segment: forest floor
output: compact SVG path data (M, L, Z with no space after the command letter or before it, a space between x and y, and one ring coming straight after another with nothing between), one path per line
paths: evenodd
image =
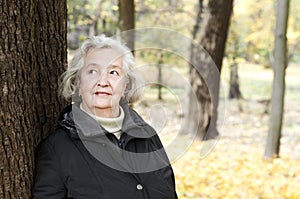
M203 198L223 199L228 198L233 199L237 198L247 199L264 198L262 199L300 198L300 116L300 108L299 104L300 94L300 66L292 65L287 68L286 81L285 109L279 158L270 159L264 158L264 153L268 128L269 117L268 113L270 109L266 102L270 99L272 87L272 70L258 65L244 63L239 66L240 86L243 97L242 100L227 100L229 76L229 70L225 67L222 72L222 81L220 99L218 128L221 136L216 140L203 142L187 135L183 136L175 133L180 127L182 117L176 117L176 111L169 114L173 114L166 123L163 130L159 133L169 155L175 172L177 192L180 199ZM162 106L157 101L153 101L152 108L155 112L160 111L170 103L167 99ZM146 110L143 103L137 106L138 111ZM167 114L161 111L161 115ZM148 103L147 107L152 107Z

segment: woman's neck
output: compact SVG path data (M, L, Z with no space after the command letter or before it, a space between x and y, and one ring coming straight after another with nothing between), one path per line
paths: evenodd
M119 107L119 116L113 118L111 117L105 117L97 116L84 110L82 104L80 104L80 109L81 109L88 114L98 122L102 127L108 131L108 132L113 133L118 137L116 138L120 138L121 133L120 131L122 127L122 125L124 118L124 112L122 108L123 107Z
M82 103L81 102L80 107L81 109L90 114L94 115L98 117L107 118L115 118L119 116L120 114L120 107L104 108L103 109L97 108L92 109L92 110L86 106Z

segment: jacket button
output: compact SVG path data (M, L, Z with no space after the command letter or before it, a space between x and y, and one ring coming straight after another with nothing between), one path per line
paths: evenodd
M139 190L142 190L143 188L144 187L140 184L139 184L135 187Z

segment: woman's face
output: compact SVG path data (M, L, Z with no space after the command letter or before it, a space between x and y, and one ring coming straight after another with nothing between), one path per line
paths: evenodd
M84 110L95 115L103 117L117 117L119 114L119 102L121 98L124 93L126 85L125 76L125 72L123 68L123 59L120 52L113 49L91 49L87 54L84 61L84 65L81 71L80 76L78 83L79 94L82 99L82 106Z

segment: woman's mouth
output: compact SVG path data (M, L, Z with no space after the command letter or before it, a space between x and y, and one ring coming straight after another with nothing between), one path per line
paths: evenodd
M104 96L111 95L111 93L103 91L99 91L95 92L95 95L100 96Z

